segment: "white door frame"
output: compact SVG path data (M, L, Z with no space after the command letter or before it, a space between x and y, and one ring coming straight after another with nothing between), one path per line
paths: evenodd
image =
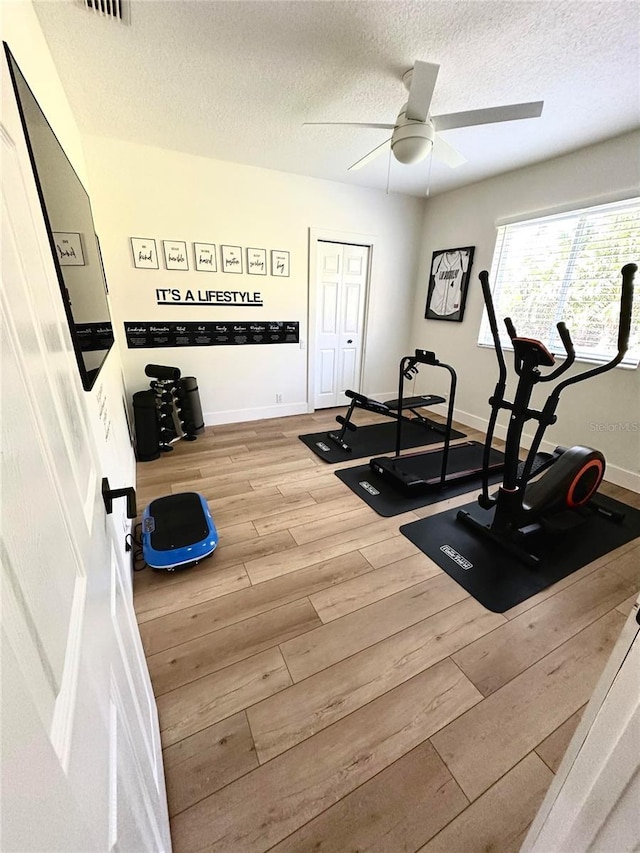
M629 828L637 829L637 766L637 757L633 750L627 751L626 745L636 737L638 699L637 684L638 656L640 639L640 596L630 613L567 750L521 848L521 853L544 853L551 850L573 850L632 849L620 840L629 837ZM618 843L610 841L617 837Z
M309 227L309 276L308 301L307 413L315 412L315 371L316 349L316 317L318 241L366 246L369 250L363 324L359 386L362 392L364 381L370 298L372 262L377 238L375 235L354 232L338 231Z

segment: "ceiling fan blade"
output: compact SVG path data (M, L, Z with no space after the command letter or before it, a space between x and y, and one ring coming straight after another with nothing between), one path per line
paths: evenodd
M412 74L406 111L406 116L408 120L426 121L433 95L439 70L439 65L418 60L415 62Z
M433 146L433 156L453 168L461 165L467 161L465 157L461 154L440 136L436 134Z
M394 124L382 123L345 122L304 122L302 126L334 126L357 127L364 127L369 128L393 130L395 126Z
M507 105L499 107L461 112L431 117L435 130L439 131L498 122L502 122L539 117L542 113L543 101Z
M349 167L348 171L360 169L376 158L384 152L385 148L389 146L391 138L389 138L361 158Z

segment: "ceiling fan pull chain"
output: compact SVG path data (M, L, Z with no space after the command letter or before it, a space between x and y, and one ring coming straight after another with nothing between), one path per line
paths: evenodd
M433 149L429 157L429 164L428 169L427 180L426 197L430 196L431 177L433 160Z
M392 150L390 146L389 148L388 165L387 173L386 192L387 196L389 194L390 178L390 174L391 162Z

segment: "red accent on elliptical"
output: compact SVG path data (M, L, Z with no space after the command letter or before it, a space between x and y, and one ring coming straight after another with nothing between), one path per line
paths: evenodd
M516 341L535 346L543 357L541 364L545 366L551 366L555 364L555 357L542 342L536 339L528 338L519 336L512 339L512 343L516 342Z
M574 477L567 491L566 500L568 507L574 509L584 505L590 500L600 484L604 473L604 467L600 459L592 459L579 470ZM587 494L576 500L574 498L574 493L584 474L591 468L597 468L597 474L593 484L589 489Z

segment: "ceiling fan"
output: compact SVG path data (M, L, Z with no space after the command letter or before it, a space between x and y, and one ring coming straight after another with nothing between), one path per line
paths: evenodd
M441 131L484 124L539 117L542 113L543 101L515 104L498 107L431 116L429 112L440 65L419 60L403 76L402 80L409 93L407 103L403 105L394 124L355 122L304 122L305 125L322 125L362 127L392 130L391 136L350 166L349 171L361 168L383 153L389 145L396 160L404 164L413 164L425 159L433 149L433 155L451 167L455 167L467 162L465 158L440 136Z

